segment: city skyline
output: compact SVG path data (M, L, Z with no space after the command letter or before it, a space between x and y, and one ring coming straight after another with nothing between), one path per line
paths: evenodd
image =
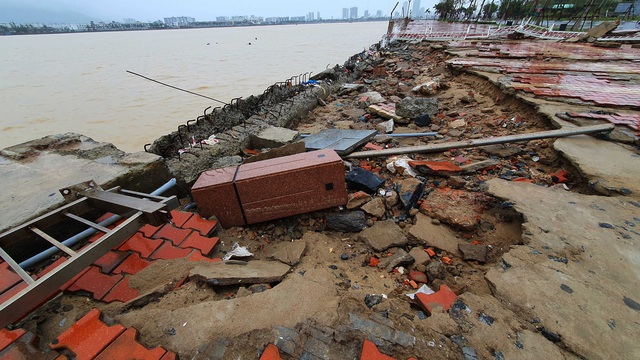
M38 13L43 18L74 18L87 20L109 21L116 21L120 22L127 18L145 22L160 20L169 17L192 17L199 21L210 21L222 16L238 16L283 17L304 17L308 20L313 12L313 19L342 19L342 11L343 7L352 8L357 8L358 18L362 17L365 12L373 17L380 13L385 17L389 16L397 1L387 0L352 0L348 2L333 0L314 0L303 2L288 0L278 0L267 3L257 0L240 0L213 5L205 0L186 0L179 2L171 0L141 0L134 2L127 0L95 0L88 2L77 0L53 0L45 2L37 0L0 0L0 22L17 21L6 17L35 17ZM436 0L427 0L435 4Z

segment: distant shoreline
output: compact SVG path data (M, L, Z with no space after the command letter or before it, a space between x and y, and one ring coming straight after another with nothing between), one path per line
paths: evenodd
M0 25L0 36L34 35L51 34L86 33L105 32L139 31L156 30L177 30L211 28L244 27L263 26L294 25L320 24L366 22L388 22L391 18L374 18L376 19L327 20L307 22L292 21L275 23L258 23L244 22L238 23L228 22L224 23L210 22L199 22L195 23L191 26L169 27L160 22L129 24L113 22L109 23L75 24L87 27L84 29L77 29L54 27L43 24L39 27L32 24L20 24L10 23L9 27L5 23Z

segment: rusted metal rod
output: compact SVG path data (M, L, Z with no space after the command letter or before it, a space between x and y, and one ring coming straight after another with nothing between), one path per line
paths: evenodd
M458 141L440 143L420 146L404 147L371 151L355 152L345 156L345 158L364 158L395 155L415 153L430 153L446 151L451 149L468 148L489 145L509 143L539 139L564 137L568 136L584 134L591 134L605 132L609 132L616 127L612 124L606 124L602 125L598 125L578 127L567 127L555 130L546 131L481 139L477 139Z

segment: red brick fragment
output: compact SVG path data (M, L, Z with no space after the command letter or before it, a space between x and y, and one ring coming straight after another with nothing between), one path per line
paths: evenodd
M134 251L140 254L142 258L147 258L159 247L163 244L163 240L155 240L146 238L140 233L136 233L131 237L122 245L120 246L118 250L123 251Z
M97 309L93 309L86 315L55 339L48 345L52 349L66 349L74 354L77 360L92 359L100 353L122 333L125 331L125 327L118 324L110 327L105 325L100 319L100 311Z
M175 210L171 210L171 217L172 217L171 221L174 225L176 227L180 228L194 215L192 214L194 213Z
M128 254L124 252L114 251L110 251L104 255L99 259L94 262L93 265L98 266L104 274L109 274L124 261Z
M282 360L281 356L280 355L279 348L275 345L271 343L269 343L266 347L260 358L260 360Z
M414 281L418 283L427 283L427 275L423 272L414 270L410 270L408 276L409 279Z
M167 241L149 258L154 259L162 259L166 260L182 258L186 258L193 250L189 248L187 249L183 249L172 245L171 242Z
M192 229L198 231L201 235L205 236L209 236L214 231L218 224L218 220L207 220L196 214L194 214L189 220L185 222L182 228L187 229Z
M121 334L98 355L95 360L128 359L151 360L159 360L164 356L167 351L161 347L157 347L153 349L148 349L140 344L137 340L139 334L135 328L129 328Z
M153 262L142 259L137 253L133 253L123 261L113 272L114 274L125 273L134 275L151 264Z
M395 358L384 354L379 351L375 343L365 339L363 344L361 353L360 360L395 360Z
M19 328L20 329L10 330L3 328L0 331L0 352L27 332L23 329Z
M372 256L369 261L369 264L367 264L371 267L377 267L380 261L379 259Z
M117 284L111 289L107 295L103 297L101 301L109 303L114 301L127 302L134 299L140 295L139 290L129 287L129 281L130 277L126 276Z
M191 248L200 250L203 255L208 255L218 243L220 239L216 237L206 237L201 235L197 232L193 232L180 246L182 248Z
M101 273L98 267L91 266L88 271L75 281L68 289L68 291L86 291L91 293L96 300L100 300L122 279L122 275L109 275Z
M166 224L159 229L153 236L154 239L160 239L160 238L171 241L176 246L180 245L192 232L192 230L186 229L176 228L170 224Z
M428 294L420 293L416 294L416 298L418 302L428 315L430 316L432 312L431 306L436 303L443 307L447 312L453 304L456 299L456 295L447 285L443 284L438 291L432 294Z

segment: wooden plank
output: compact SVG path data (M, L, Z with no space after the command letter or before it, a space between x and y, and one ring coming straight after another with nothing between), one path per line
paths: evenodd
M388 149L373 151L367 151L352 153L344 157L347 158L365 158L405 154L416 153L426 153L441 152L453 149L476 147L488 145L510 143L538 139L563 137L584 134L591 134L605 132L609 132L616 127L612 124L605 124L603 125L598 125L578 127L566 127L561 129L531 133L489 138L448 142L419 146L405 147Z

